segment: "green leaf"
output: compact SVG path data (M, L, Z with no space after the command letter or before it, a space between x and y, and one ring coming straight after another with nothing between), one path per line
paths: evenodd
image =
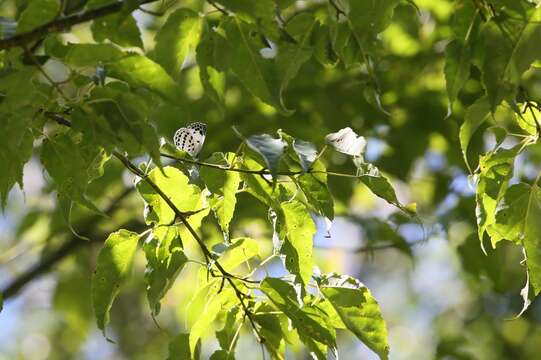
M285 115L289 115L293 112L286 108L280 96L281 90L280 77L276 70L276 66L273 59L266 59L258 52L266 46L260 41L256 25L246 23L235 17L225 19L222 25L223 30L227 39L226 48L222 50L221 56L225 57L230 68L249 91L264 102L274 107Z
M143 48L143 43L141 37L141 33L138 27L135 19L132 15L122 12L120 13L106 16L94 20L91 27L93 37L96 42L102 42L108 39L109 40L121 46L128 47L136 47Z
M55 182L58 193L63 196L86 207L91 210L101 214L101 212L85 195L88 184L95 179L103 175L103 169L105 162L110 158L103 149L93 144L82 141L77 141L66 133L47 138L43 143L41 151L41 161L44 167Z
M266 303L261 303L254 315L254 318L256 322L260 327L261 336L265 339L264 345L276 359L285 359L285 340L290 332L288 328L288 318L282 314L275 314L275 308L265 302Z
M336 349L336 336L334 328L330 327L326 319L322 316L321 312L316 311L308 306L301 307L298 302L297 293L292 285L280 279L267 277L260 283L260 289L272 302L272 303L290 319L293 326L298 331L299 335L306 335L306 339L311 339L326 345L332 349Z
M164 24L157 33L155 39L156 43L155 48L155 54L156 62L160 64L173 78L177 78L188 54L198 43L202 28L202 20L196 12L186 8L181 8L172 13Z
M260 0L256 1L248 0L216 0L217 3L221 4L228 9L233 12L242 15L251 19L255 19L259 18L263 19L270 20L274 17L276 5L273 0Z
M514 103L514 96L519 84L522 75L536 59L541 58L541 49L536 45L541 35L541 8L530 9L525 21L506 21L505 32L494 20L485 24L482 34L484 41L484 62L482 66L482 80L485 87L492 112L502 100L507 99L510 104ZM508 36L516 33L516 37Z
M207 282L206 277L202 276L201 275L200 279L205 279L199 282L198 288L194 289L193 294L186 308L186 325L191 328L197 321L199 317L199 314L203 312L204 308L209 300L215 295L217 291L215 287L217 280L211 277Z
M280 250L285 257L285 265L288 271L297 276L297 281L305 285L309 282L312 276L313 268L313 237L316 231L315 225L305 205L296 200L281 203L281 210L283 214L284 228L279 231L286 233L286 238Z
M526 228L527 218L531 205L536 206L535 199L537 189L533 189L528 185L524 183L520 183L504 189L505 193L503 197L498 210L495 215L495 221L489 226L487 230L494 244L502 240L508 240L521 245ZM529 203L533 200L533 204Z
M361 58L359 43L349 24L341 21L341 22L331 24L330 31L332 50L342 62L347 70L352 66L359 63Z
M312 172L304 174L298 177L298 184L305 195L310 205L321 215L325 216L330 220L334 220L334 203L333 198L327 186L327 178L326 169L322 162L318 160L312 166Z
M145 279L147 283L147 297L154 317L160 313L160 301L171 287L188 260L182 249L182 243L177 226L169 226L167 227L157 227L153 229L152 236L148 238L143 247L147 260L147 264L145 274Z
M358 169L358 174L360 181L364 184L377 196L387 201L387 202L400 208L402 208L402 206L398 200L394 189L389 181L386 177L382 175L378 168L371 164L363 162L359 164Z
M534 291L536 297L541 291L541 224L539 220L541 217L541 190L536 184L530 185L524 183L520 183L512 186L507 190L495 218L495 222L487 229L494 243L504 239L523 245L526 252L526 262L528 269L529 279Z
M231 243L222 254L219 259L221 265L226 271L230 272L236 269L237 267L251 259L253 257L259 255L259 247L256 241L250 238L238 238L232 240Z
M17 34L28 32L55 19L60 13L60 4L58 0L33 0L28 2L28 5L21 14L18 20L17 27Z
M106 85L94 88L89 99L91 106L75 109L71 115L73 128L83 133L87 142L99 144L109 151L119 148L131 155L139 155L143 153L148 153L156 164L161 165L160 146L158 138L154 129L148 122L148 114L149 110L145 102L145 98L128 91L128 87L124 84L119 82L111 82Z
M483 248L483 236L488 227L495 222L495 218L496 208L499 202L503 197L513 173L513 166L515 158L520 148L520 145L512 149L500 149L482 156L479 162L480 173L476 191L476 213L479 239ZM493 248L499 239L496 237L491 237Z
M299 331L299 337L302 342L307 346L310 351L310 355L313 359L320 360L327 360L328 347L322 343L315 340L303 333ZM335 354L330 358L336 358Z
M200 342L198 342L195 350L192 355L189 344L189 334L181 333L175 336L169 343L169 353L168 360L199 360L201 347L200 346Z
M260 135L253 135L246 139L246 144L263 158L267 167L271 172L273 176L273 180L276 181L276 175L279 166L280 160L283 155L287 145L282 139L277 139L267 134Z
M308 61L312 56L314 50L310 43L312 32L317 22L311 13L301 13L294 17L292 21L307 17L307 25L303 26L302 35L299 39L296 44L286 43L280 43L278 47L278 53L276 59L276 63L279 74L281 74L281 79L279 96L281 98L290 81L296 77L302 65Z
M201 194L197 207L198 209L196 214L190 215L187 219L188 223L189 223L193 230L197 231L201 226L203 219L208 216L210 212L210 207L203 208L203 206L206 206L206 198L204 193ZM184 224L178 224L179 228L180 236L183 239L187 242L194 242L196 241L191 233Z
M515 85L509 82L505 75L507 66L510 61L509 57L513 52L513 44L501 32L498 26L494 22L490 22L485 25L481 34L484 44L484 61L481 68L482 74L482 81L485 88L490 107L492 111L505 99L512 99Z
M236 193L239 187L241 180L240 173L236 172L222 170L203 166L200 171L200 175L207 187L212 194L210 202L212 208L218 220L220 226L224 234L229 234L229 225L233 217L236 204ZM224 155L223 153L214 153L206 162L226 167L230 167L236 156L234 153L228 153Z
M324 66L332 68L336 66L339 60L333 48L331 33L331 29L328 25L322 24L318 24L314 30L314 56L316 60Z
M241 177L245 184L248 192L253 196L264 204L271 206L274 204L274 200L272 196L273 189L269 183L265 181L262 175L247 173L241 173ZM245 155L241 167L243 169L253 171L261 171L264 167L255 160L249 156Z
M460 41L465 41L468 39L468 35L473 31L472 25L473 27L478 21L477 19L481 20L481 16L478 15L480 11L476 4L468 0L459 0L454 3L453 15L450 23L451 27L456 39Z
M471 173L470 165L467 158L467 152L470 141L474 133L485 120L489 117L490 111L490 105L486 96L480 98L466 110L464 121L460 128L460 133L459 135L460 143L464 160Z
M27 111L23 111L18 114L10 116L4 116L0 122L0 132L6 140L0 148L0 162L2 165L2 176L0 176L0 199L1 207L4 208L6 204L8 194L11 189L17 182L22 189L23 185L23 170L24 166L30 159L32 155L33 145L33 136L31 130L31 122L32 118Z
M113 63L111 63L107 66L108 76L122 80L128 83L131 87L136 88L142 87L154 92L166 99L172 102L179 102L182 98L182 91L178 85L161 66L144 56L136 54L133 54L122 58Z
M225 109L224 99L225 93L225 73L220 69L223 69L223 59L220 58L217 50L218 46L218 42L222 41L218 35L212 30L205 31L196 50L196 59L199 69L200 79L206 94L216 104L223 116Z
M225 171L226 169L232 166L231 162L235 159L235 153L229 153L215 152L210 157L205 160L205 163L216 165L220 168L202 166L200 170L200 175L203 181L211 193L223 195L224 191L224 185L227 181L228 174L236 172ZM239 189L237 188L233 190Z
M539 126L538 122L539 122L541 118L541 112L536 108L537 104L533 103L531 105L523 104L520 109L525 109L519 114L514 114L516 120L519 127L523 129L524 131L530 135L537 135Z
M363 47L369 44L376 39L376 35L381 32L390 24L394 9L400 2L400 0L381 0L377 1L350 1L348 17L352 29L360 46Z
M386 325L381 313L380 307L368 289L362 284L356 280L348 276L340 276L333 274L324 279L320 287L322 293L335 309L348 329L373 351L377 353L381 360L386 360L389 356L389 349Z
M149 110L145 103L141 100L145 98L131 93L121 93L115 100L123 118L128 121L128 125L129 129L150 156L156 165L160 167L162 166L160 151L160 145L158 137L154 128L150 123L148 116Z
M329 302L322 298L317 298L311 295L306 295L303 300L305 308L322 319L329 328L337 328L333 325L338 324L338 328L345 329L345 326L332 306ZM337 359L338 357L337 349L330 348L326 345L314 339L302 332L298 332L299 339L307 346L310 351L312 358L319 360L326 360L329 358L333 358Z
M231 302L232 299L236 299L232 289L226 289L221 292L210 296L205 305L191 329L189 337L189 347L191 352L194 352L198 342L203 335L207 333L212 324L220 312L229 310L227 304Z
M200 206L201 192L197 186L189 183L189 178L179 170L171 166L163 167L163 171L159 169L154 169L148 174L148 178L156 184L180 211L185 212L201 210ZM174 212L165 201L148 182L144 180L140 180L137 184L137 190L146 202L145 219L148 224L163 224L168 225L172 224L175 219Z
M447 92L449 100L449 109L452 109L452 106L459 93L469 78L472 54L471 41L466 41L454 40L447 45L446 51L445 75Z
M73 43L64 44L58 36L50 36L45 39L43 46L46 54L62 60L67 64L78 67L93 67L115 61L127 55L119 48L113 44L101 44L79 43L71 44Z
M10 71L6 69L0 75L0 91L2 95L0 103L0 114L3 118L10 115L20 118L26 117L30 119L35 117L35 113L45 105L49 100L51 87L42 84L36 81L36 74L40 74L36 67L22 67L16 71Z
M127 55L117 47L112 44L67 44L67 51L63 60L68 64L75 66L84 67L96 66L105 63L114 62Z
M536 45L541 35L541 9L538 7L529 9L529 13L523 24L523 28L515 42L512 53L506 68L505 76L517 84L518 84L523 73L528 70L532 63L541 57L541 49Z
M315 307L319 309L322 313L326 315L330 324L336 329L346 329L346 327L340 316L332 305L327 299L323 298L314 299L314 296L309 296L308 299L305 299L305 302L310 301L314 304Z
M92 278L92 300L98 328L102 330L105 336L105 327L109 320L109 311L115 298L118 294L121 285L129 275L139 238L138 234L125 230L120 230L110 234L105 243L98 256L96 268Z
M227 313L226 320L222 329L216 332L216 337L219 343L222 350L217 351L212 355L219 359L230 360L234 360L235 358L234 354L236 345L240 336L240 326L242 326L242 313L240 312L238 306Z

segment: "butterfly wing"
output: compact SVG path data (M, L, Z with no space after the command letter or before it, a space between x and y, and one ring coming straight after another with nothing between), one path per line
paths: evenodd
M198 123L194 123L187 127L183 127L179 129L175 132L174 139L174 143L177 149L185 151L193 157L197 156L201 149L203 145L205 138L205 129L200 127L194 127L193 125Z
M345 153L347 153L351 155L358 156L364 151L366 144L364 137L358 136L353 132L348 133L342 142L343 149Z
M193 133L194 143L194 150L195 156L200 152L204 143L206 136L206 131L207 125L204 123L199 122L195 122L188 125L187 129L191 129L195 132Z
M327 143L333 146L337 151L350 155L355 156L359 156L364 150L366 145L366 141L363 136L358 136L351 128L347 127L342 129L335 133L328 134L325 139Z

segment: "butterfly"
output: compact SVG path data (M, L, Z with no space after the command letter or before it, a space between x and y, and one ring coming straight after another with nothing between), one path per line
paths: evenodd
M337 132L328 134L325 138L325 140L328 144L332 146L338 151L342 153L354 156L360 156L364 152L366 145L366 139L362 136L358 136L351 128L347 127L342 129Z
M174 135L174 143L177 149L185 151L193 157L197 156L201 150L206 136L206 131L207 125L203 123L199 122L194 122L185 127L182 127L177 130Z

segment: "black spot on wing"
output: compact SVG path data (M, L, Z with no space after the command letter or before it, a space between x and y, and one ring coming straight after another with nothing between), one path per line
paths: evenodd
M202 136L204 136L206 132L206 124L199 122L195 122L193 123L188 125L188 128L191 129L195 130L197 132Z

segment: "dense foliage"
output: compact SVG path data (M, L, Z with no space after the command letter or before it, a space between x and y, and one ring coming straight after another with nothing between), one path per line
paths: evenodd
M61 344L53 349L54 358L76 357L94 322L107 340L114 342L129 358L214 359L247 358L235 349L245 337L260 344L263 357L281 359L306 352L318 360L341 354L340 336L362 343L381 359L389 358L388 324L362 273L345 274L343 267L317 254L317 245L333 246L336 239L328 233L334 217L347 219L363 228L365 244L347 249L354 254L396 248L404 257L418 261L412 247L447 232L473 298L465 316L441 313L435 357L505 359L512 355L535 359L541 333L536 308L527 309L541 290L541 154L537 145L540 126L541 9L534 1L502 0L409 1L391 0L214 0L6 0L0 1L0 146L0 200L5 213L20 214L11 238L1 243L7 253L30 235L42 248L35 265L13 277L1 291L6 304L28 283L59 265L52 303L70 329L56 329ZM13 209L13 186L23 187L23 174L31 163L43 170L46 181L21 212ZM173 144L175 130L197 121L208 124L201 153ZM520 315L513 323L524 324L519 337L508 333L502 319ZM482 350L464 350L478 345L461 328L483 332ZM349 136L345 145L328 134L341 130ZM411 241L404 229L413 229L418 239ZM140 335L139 323L154 324ZM496 311L495 299L508 299ZM367 210L377 198L379 211ZM212 334L218 346L208 346ZM143 292L147 309L140 305Z

